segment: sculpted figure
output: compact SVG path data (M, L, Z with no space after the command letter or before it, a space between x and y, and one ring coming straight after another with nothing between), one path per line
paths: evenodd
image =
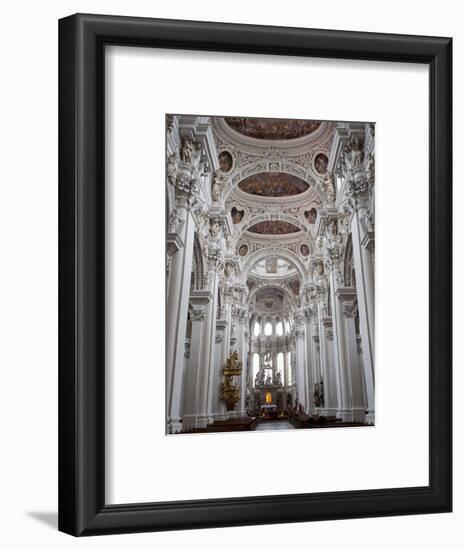
M188 136L184 136L182 140L181 155L181 160L188 164L193 164L193 156L195 148L195 144L194 139Z
M332 205L335 201L335 188L332 175L329 171L324 175L323 179L323 183L322 188L324 193L325 193L328 205Z
M221 227L219 222L217 218L216 218L211 222L210 229L210 233L213 238L217 238L219 235Z
M167 178L170 184L174 185L176 180L178 169L176 156L174 153L168 157L167 166Z
M170 216L169 223L169 229L171 233L175 233L181 223L184 223L184 221L178 214L176 209L174 209L171 214Z
M353 167L358 166L362 164L363 156L363 152L357 137L355 137L353 141L352 141L350 145L351 159L351 166Z
M213 177L212 192L212 198L213 202L219 202L221 194L221 180L220 176L218 172L216 172Z
M327 229L327 233L330 238L333 239L337 236L337 221L335 220L331 220L328 225Z

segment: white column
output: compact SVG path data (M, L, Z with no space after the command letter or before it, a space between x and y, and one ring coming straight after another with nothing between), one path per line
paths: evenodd
M368 398L367 420L370 424L375 422L374 389L375 385L374 368L374 359L375 311L374 307L375 299L374 276L374 268L372 254L363 244L368 230L366 223L366 218L368 207L368 203L366 195L367 187L364 174L361 168L353 173L353 178L350 184L350 193L352 197L349 204L351 211L351 227L356 284L362 345L363 352L366 387Z
M307 400L306 387L307 386L306 379L305 356L305 335L304 320L302 315L295 315L295 350L296 370L298 402L299 404L301 403L306 410L308 406Z
M338 243L333 243L326 251L326 266L329 272L329 278L333 326L334 346L334 367L338 390L339 400L339 411L338 416L345 422L351 422L353 419L349 380L348 350L348 344L346 337L341 301L337 297L337 293L340 274L338 265L339 255Z
M324 404L323 414L326 416L336 416L338 409L338 398L337 387L333 364L332 341L329 332L332 328L332 320L324 316L325 311L323 305L319 303L319 331L320 347L321 363L323 382Z
M210 253L208 261L208 277L209 287L212 297L211 301L206 305L205 320L205 325L203 335L203 355L200 373L201 381L199 401L199 410L197 423L199 427L205 427L214 421L212 414L213 378L214 364L215 340L218 289L219 277L218 269L220 261L218 251L210 248Z
M240 414L241 418L246 416L247 374L248 341L247 320L244 310L242 310L239 319L237 339L237 350L240 362L242 360L242 373L240 379L240 388L241 392L239 406Z
M314 408L314 397L313 399L314 384L318 381L315 377L314 368L314 356L315 354L313 336L313 320L315 313L309 306L305 311L305 342L306 350L305 348L306 370L306 410L309 414Z
M319 325L317 307L316 305L313 317L311 321L312 350L312 355L313 375L314 385L311 389L312 396L313 402L313 412L318 415L318 410L314 402L314 398L313 393L315 389L315 384L320 384L323 378L322 374L321 365L320 353L319 351L320 347L318 327Z
M190 289L194 236L194 221L190 209L196 193L196 188L191 179L191 170L184 166L180 172L181 183L176 186L176 211L179 221L177 230L180 239L183 243L183 247L173 254L170 262L169 283L169 291L166 302L166 405L167 433L174 433L182 430L180 414L182 381L183 376L185 339Z
M289 377L288 375L290 367L290 364L288 352L289 352L288 347L287 349L284 353L284 368L283 383L284 387L288 387L289 385Z
M205 315L205 307L209 300L207 296L199 297L193 299L194 306L190 311L190 317L192 325L190 353L185 381L184 396L184 409L182 419L182 431L187 431L199 427L197 421L199 403L200 383L200 372L203 353L202 347L204 340L203 334Z
M355 319L357 312L355 289L340 289L338 293L339 298L342 302L342 306L344 322L344 330L346 335L347 349L347 360L349 375L352 405L353 421L365 423L366 419L366 404L364 398L364 393L363 368L358 355Z
M228 320L224 319L216 322L216 342L214 372L213 376L212 415L214 421L219 420L225 420L226 418L225 406L220 399L220 385L223 379L223 370L228 354L229 347L228 340L229 325Z

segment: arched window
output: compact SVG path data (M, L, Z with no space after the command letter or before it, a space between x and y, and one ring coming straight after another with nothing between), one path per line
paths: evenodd
M276 332L278 336L282 336L283 334L283 326L282 321L279 321L276 326Z
M266 322L264 329L264 332L266 336L270 336L272 333L272 326L270 322Z
M255 337L259 336L260 332L260 325L258 321L255 321L254 328L254 335Z
M289 319L285 320L286 332L287 334L290 333L290 325L288 320Z
M283 384L284 381L284 356L283 352L279 352L277 355L277 369L278 377Z
M253 354L252 363L253 383L253 387L255 384L256 377L259 371L259 356L258 352Z

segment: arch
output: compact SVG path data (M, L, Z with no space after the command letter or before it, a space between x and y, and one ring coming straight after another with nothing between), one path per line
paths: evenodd
M237 234L239 239L249 228L255 225L260 222L267 221L281 221L289 223L295 226L307 235L310 235L311 239L312 239L308 225L304 223L298 218L285 213L265 212L257 216L254 216L245 223L239 226ZM283 238L286 235L282 235ZM295 235L295 233L290 235Z
M307 269L302 261L295 253L288 249L274 246L272 247L264 247L252 253L247 259L243 266L241 277L241 283L245 284L249 272L256 263L271 255L286 260L294 265L304 283L306 281ZM277 243L272 242L272 244L276 245Z

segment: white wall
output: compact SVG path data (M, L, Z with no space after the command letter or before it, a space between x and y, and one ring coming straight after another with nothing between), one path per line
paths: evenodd
M211 0L172 0L162 4L144 0L124 2L54 0L46 3L20 2L5 4L2 11L1 96L0 228L2 255L0 275L0 350L3 379L0 385L0 458L2 465L0 472L0 539L4 548L42 547L46 549L80 547L136 548L175 547L232 549L269 544L274 547L367 548L415 547L430 549L439 546L457 548L464 520L463 475L460 465L464 463L463 407L455 407L455 514L375 519L155 534L145 534L92 538L78 541L55 531L57 480L57 119L57 18L76 12L103 13L371 31L454 36L455 127L463 117L464 77L463 63L464 35L458 1L398 1L382 2L328 0L319 2L238 0L228 3ZM462 279L464 265L455 245L455 279ZM463 370L455 368L455 394L464 386ZM455 204L464 203L463 187L456 184ZM462 290L456 287L456 312L464 305ZM455 151L464 148L463 135L455 131ZM455 318L455 335L464 328L460 319ZM457 348L456 367L463 361L462 350ZM462 229L457 229L455 239L458 244Z

